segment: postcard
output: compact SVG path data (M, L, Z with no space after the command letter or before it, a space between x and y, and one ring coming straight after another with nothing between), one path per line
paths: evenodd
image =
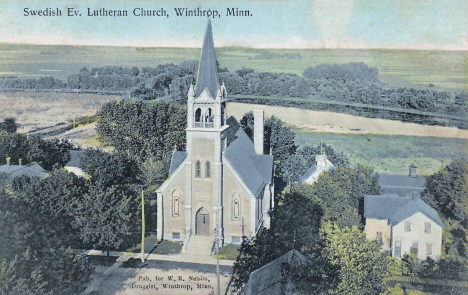
M74 0L16 1L0 1L0 294L464 294L468 293L468 5L462 0L310 0L158 1Z

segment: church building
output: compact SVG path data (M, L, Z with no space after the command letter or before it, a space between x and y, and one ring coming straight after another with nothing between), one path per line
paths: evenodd
M225 110L227 99L227 91L225 85L219 82L216 56L214 47L211 23L208 22L201 54L196 84L189 87L187 104L186 151L175 151L172 156L169 177L157 191L157 234L159 239L163 239L183 242L185 251L210 251L215 238L220 238L221 244L240 243L242 236L254 236L261 226L269 227L269 211L273 205L273 156L264 154L263 145L263 112L254 111L254 143L247 135L234 117L226 118Z

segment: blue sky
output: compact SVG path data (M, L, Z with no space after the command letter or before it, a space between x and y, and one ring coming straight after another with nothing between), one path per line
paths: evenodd
M107 0L79 1L51 0L35 1L0 1L0 42L19 43L133 46L199 47L201 42L207 17L176 17L174 8L178 7L214 9L221 13L221 17L212 20L216 46L239 46L264 48L378 48L445 49L457 49L468 50L468 0L352 0L230 1L113 1ZM68 7L73 7L82 13L82 17L24 17L24 8L34 9L59 8L65 14ZM130 15L126 17L85 17L87 7L94 9L101 8L127 10ZM132 10L137 7L152 9L164 8L170 17L137 17L132 15ZM250 11L251 17L229 17L225 16L227 8L237 8Z

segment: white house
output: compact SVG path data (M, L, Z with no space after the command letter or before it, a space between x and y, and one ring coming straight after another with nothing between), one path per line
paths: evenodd
M317 155L315 159L315 164L310 167L299 179L299 183L304 183L311 184L315 183L320 175L324 172L326 172L334 169L336 167L328 160L326 155Z
M417 251L418 259L424 260L429 257L437 261L440 257L442 238L442 231L444 226L437 212L419 197L402 197L386 194L388 195L366 195L364 201L364 216L366 220L365 232L369 238L378 241L381 245L383 250L391 251L392 256L399 258L413 249Z

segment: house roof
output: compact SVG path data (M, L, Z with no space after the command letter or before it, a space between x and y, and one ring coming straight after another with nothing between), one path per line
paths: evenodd
M187 156L187 152L181 151L174 151L172 155L169 173L172 174L180 165L184 161Z
M39 177L46 177L49 175L48 174L40 165L36 164L28 164L26 165L4 165L0 166L0 175L3 175L4 178L10 180L16 177L22 176Z
M267 295L274 294L283 294L281 285L283 264L287 263L291 266L303 265L308 263L308 259L296 250L292 250L262 267L254 271L250 274L249 279L244 289L244 295L263 294Z
M381 194L397 194L401 196L406 196L411 195L416 192L420 192L424 190L426 179L421 176L415 177L411 177L407 175L380 174L379 179L379 184L381 188Z
M85 153L85 151L83 150L70 150L70 161L64 166L77 167L81 168L81 161Z
M415 177L411 177L407 175L382 174L379 177L379 182L380 186L401 187L408 187L419 188L423 189L425 185L426 180L425 178L421 176Z
M328 171L334 169L335 167L329 160L325 158L325 166L323 167L324 166L321 167L315 164L314 164L308 169L306 171L299 179L299 183L303 183L305 182L312 176L318 172L320 174L325 171Z
M231 140L224 154L226 158L248 188L252 194L257 195L264 185L271 183L273 170L273 156L269 155L262 155L256 154L253 142L246 134L237 121L230 118L229 121L232 124L229 129L237 130L233 137L231 132L231 138L227 141ZM229 131L227 136L229 137Z
M364 199L364 217L366 218L383 220L388 219L391 225L395 225L418 212L420 212L439 225L443 228L443 223L438 214L434 209L418 197L402 197L392 194L388 195L366 195Z
M219 81L217 69L216 54L215 52L213 39L211 22L209 19L205 34L204 39L197 77L195 92L195 97L199 97L203 92L206 88L211 96L214 98L216 98L219 85Z

